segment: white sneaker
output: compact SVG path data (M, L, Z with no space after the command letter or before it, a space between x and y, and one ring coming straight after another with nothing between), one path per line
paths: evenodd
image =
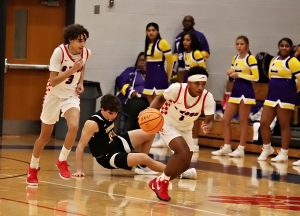
M229 156L234 157L244 157L244 155L245 155L243 150L237 149L236 150L228 154Z
M185 171L185 172L181 174L180 178L187 179L196 179L197 177L197 173L195 168L191 168Z
M161 139L159 139L154 142L153 142L151 147L154 148L167 148L168 147L166 143L165 143L163 139L159 138Z
M288 155L286 155L282 154L280 150L277 151L278 155L276 157L271 159L272 162L287 162L288 160Z
M226 156L233 151L229 148L225 148L223 145L220 149L221 150L213 151L212 153L213 155L220 156Z
M263 150L257 160L259 161L263 161L266 160L269 155L271 155L274 151L275 150L271 147L269 148L262 148Z
M143 167L139 165L134 169L134 171L135 173L141 175L155 175L159 173L155 171L154 171L147 167Z
M300 166L300 160L299 160L295 162L293 162L294 167L295 166Z

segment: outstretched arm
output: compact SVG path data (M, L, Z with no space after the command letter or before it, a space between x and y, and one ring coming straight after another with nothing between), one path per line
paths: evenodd
M82 177L86 175L83 172L83 156L85 147L89 144L88 143L96 131L97 133L98 129L99 131L97 123L95 121L87 120L82 130L82 133L76 149L76 162L77 172L73 174L72 175L72 176L77 177Z

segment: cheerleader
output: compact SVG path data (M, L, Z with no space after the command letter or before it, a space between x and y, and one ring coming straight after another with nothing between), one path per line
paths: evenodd
M228 155L234 157L244 157L244 149L246 144L246 140L248 136L248 120L252 105L256 104L254 91L252 83L258 81L259 75L256 58L249 52L249 39L245 36L239 36L236 40L236 48L239 54L233 57L232 61L231 68L227 73L228 77L234 79L234 83L231 95L226 106L225 112L223 117L222 122L224 137L224 146L219 150L211 152L214 155ZM240 138L240 142L238 148L232 152L231 147L231 128L230 126L232 118L236 115L237 111L239 115L239 122L241 130Z
M291 136L290 122L297 98L297 91L299 91L300 79L300 63L293 55L293 43L291 39L287 38L284 38L279 41L278 46L279 51L278 55L271 60L269 70L269 75L270 79L268 93L266 100L265 100L260 123L260 130L263 142L263 150L258 159L260 161L266 160L268 156L272 154L274 150L271 145L271 132L270 125L275 116L277 116L281 130L281 148L278 152L277 156L270 160L274 162L287 162L288 158L288 152ZM300 161L296 161L293 165L300 165ZM297 79L298 83L296 87L295 77Z
M147 97L149 104L151 103L154 98L158 95L163 95L164 90L168 88L171 74L173 65L173 59L171 51L171 48L169 44L166 40L161 38L159 31L159 26L155 23L149 23L146 28L145 52L146 54L146 74L144 90L143 92ZM166 59L167 66L165 71L165 61Z

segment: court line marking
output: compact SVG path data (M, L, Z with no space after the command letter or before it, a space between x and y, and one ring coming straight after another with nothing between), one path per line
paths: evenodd
M136 197L128 196L121 195L116 193L116 194L113 195L116 196L124 198L129 198L144 201L161 204L162 203L178 208L186 209L188 210L192 210L200 212L207 213L215 215L224 216L228 216L225 214L214 212L203 210L193 208L180 205L173 204L165 202L159 201L155 201L147 199L140 198ZM56 183L52 182L44 181L38 181L48 184L56 185L58 186L70 188L75 189L80 189L82 190L96 193L107 194L107 192L84 188L77 187L61 184ZM16 177L21 179L25 179L27 178L20 177ZM8 174L3 174L6 175Z
M28 205L32 205L37 206L37 207L46 209L50 210L54 211L53 210L64 213L77 215L80 216L86 216L88 215L82 214L71 212L66 211L53 208L45 206L44 206L37 204L31 204L27 202L15 200L7 198L1 197L0 196L0 200L2 200L18 203Z
M12 158L0 156L0 158L7 159L7 160L11 160L21 162L26 164L30 164L29 163L25 161ZM17 174L19 175L10 176L2 178L0 176L0 180L12 178L17 178L18 177L27 175L27 173L23 174ZM1 171L1 167L0 169Z

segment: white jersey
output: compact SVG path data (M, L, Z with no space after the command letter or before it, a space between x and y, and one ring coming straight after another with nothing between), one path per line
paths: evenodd
M62 44L56 48L51 56L49 70L53 72L63 73L68 70L74 65L74 60L75 62L78 58L82 58L85 62L86 63L87 62L89 57L90 57L91 51L88 49L84 47L81 54L76 55L72 55L69 51L67 45ZM50 83L50 78L48 81L46 89L46 94L50 93L61 98L68 98L76 95L76 88L81 76L81 71L83 70L84 66L82 68L75 73L70 76L65 80L54 87L52 87Z
M201 95L197 97L193 97L189 94L188 89L188 83L173 83L169 88L165 90L164 95L166 101L160 110L164 117L164 124L168 124L174 127L179 130L191 130L193 126L194 121L200 116L203 111L205 115L213 115L215 112L215 102L212 94L205 89Z

